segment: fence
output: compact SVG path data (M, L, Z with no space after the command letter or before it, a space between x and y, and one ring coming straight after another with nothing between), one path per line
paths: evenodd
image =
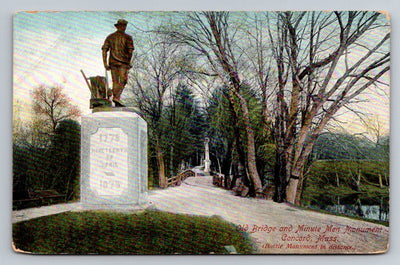
M190 170L186 170L182 172L178 174L179 175L167 179L167 187L172 187L181 185L181 184L186 178L191 177L195 177L196 175L196 173L194 171Z

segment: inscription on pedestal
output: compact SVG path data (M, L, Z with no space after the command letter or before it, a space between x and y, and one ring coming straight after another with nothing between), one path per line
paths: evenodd
M136 205L147 203L147 126L145 121L137 114L130 111L122 111L116 108L114 108L109 111L99 111L82 117L81 150L81 201L88 205L94 204L101 205L105 208L117 205Z
M123 132L121 128L99 128L97 132L90 136L90 181L89 181L91 189L100 196L119 196L127 192L128 188L128 136Z

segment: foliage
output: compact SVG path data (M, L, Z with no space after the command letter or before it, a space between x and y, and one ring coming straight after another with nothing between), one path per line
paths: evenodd
M339 196L342 203L354 204L357 199L361 200L362 204L369 205L380 204L382 199L387 204L389 197L389 165L388 161L358 160L323 160L314 162L305 177L305 183L301 203L307 205L316 205L323 206L335 204ZM356 182L360 174L360 184L358 189ZM380 185L379 177L381 177L382 187Z
M226 254L223 246L234 245L239 254L249 254L253 251L249 238L237 230L234 225L228 223L217 217L202 217L159 212L155 211L146 211L141 213L133 214L105 212L96 212L64 213L30 220L13 225L13 240L16 248L25 251L40 254L155 254L208 254L212 252L219 254Z
M25 199L29 199L28 191L45 190L54 190L63 195L66 201L75 200L79 198L80 153L80 125L76 121L70 120L62 120L57 127L51 144L48 148L13 144L13 182L14 200ZM20 207L24 208L33 205L21 205Z
M133 95L129 100L139 113L146 121L148 125L149 143L148 151L149 157L149 182L164 187L166 182L166 173L169 164L169 174L173 173L177 171L178 165L181 161L181 157L174 157L179 154L174 149L180 150L185 152L188 151L182 149L185 143L176 141L181 137L188 139L193 136L189 128L191 126L186 119L187 117L196 119L197 114L193 115L191 111L199 111L197 107L193 109L188 104L195 103L189 95L189 89L183 90L179 90L179 87L183 87L184 79L183 71L185 58L182 48L176 45L168 43L165 36L151 33L147 37L148 42L145 49L135 53L134 66L128 83L127 90ZM189 129L189 132L185 137L182 128ZM182 94L178 96L179 91L185 91L186 95ZM191 131L197 135L199 131ZM186 113L178 114L179 110ZM176 106L182 109L175 109ZM181 100L176 98L181 96ZM185 116L185 120L180 118ZM193 126L201 126L193 124Z
M26 144L27 140L28 138L29 140L30 133L30 129L27 125L29 122L26 117L27 117L29 112L28 109L27 105L23 102L19 100L14 100L13 103L13 114L12 135L12 140L13 144L21 146L22 145Z
M218 81L222 83L228 91L227 95L230 102L232 111L230 115L235 122L235 127L240 118L244 122L245 134L241 141L236 141L236 144L244 151L239 153L245 158L241 158L242 164L245 168L248 176L250 189L254 195L261 196L262 186L256 164L255 137L251 122L248 103L245 97L242 93L242 87L244 83L241 77L243 71L243 67L240 63L243 51L238 39L236 34L240 27L231 17L229 12L213 12L189 12L173 27L162 27L158 32L165 35L171 43L184 47L199 57L198 64L203 64L207 66L208 71L201 71L206 75L218 76ZM237 128L235 134L238 135Z
M204 128L204 119L199 104L196 100L191 90L185 85L179 84L176 88L173 94L171 103L166 106L161 121L162 125L160 129L163 130L162 137L162 146L165 154L165 158L169 165L169 171L170 175L175 175L180 169L181 163L194 164L196 159L197 153L203 151L203 142L204 138L203 134Z
M46 178L48 166L48 156L46 150L47 149L35 147L20 146L13 144L13 190L16 191L25 190L44 189L45 184L48 183Z
M232 156L232 147L234 140L234 133L235 121L231 117L231 111L226 93L226 91L221 88L216 88L213 92L208 101L207 112L207 124L208 126L206 134L210 139L210 148L212 164L212 168L219 170L216 166L218 164L217 160L222 161L219 163L230 164L233 159Z
M389 137L385 136L380 139L379 144L374 143L370 140L366 138L346 133L323 133L317 138L312 155L313 159L336 159L340 160L347 159L358 159L381 160L389 161Z
M179 84L175 87L171 87L171 94L158 103L158 108L151 112L144 110L142 105L136 105L139 109L139 111L148 123L149 143L148 147L149 159L149 181L156 185L160 177L160 158L166 166L164 174L173 175L178 173L182 164L187 164L193 166L200 162L197 158L199 152L203 151L203 144L204 120L201 108L192 91L187 85ZM163 156L157 156L160 152Z
M275 158L276 154L275 149L275 144L270 142L267 142L262 145L260 145L257 151L258 165L259 170L260 168L260 172L263 172L263 183L264 187L267 184L272 186L271 179L272 181L273 175Z
M51 152L51 163L49 171L52 178L52 188L65 195L67 201L79 199L80 181L80 126L78 122L71 120L62 120L56 129Z
M240 160L239 156L246 153L246 149L242 147L245 143L246 139L246 132L244 119L238 116L237 120L232 118L232 107L228 98L228 91L226 87L221 87L214 90L208 102L207 111L207 122L208 126L207 135L212 139L210 143L212 164L215 170L218 170L217 165L222 164L222 169L224 174L229 174L230 167L244 162ZM261 103L259 98L250 87L244 85L241 89L249 107L249 115L252 127L255 133L255 147L257 150L256 157L257 165L260 175L264 175L264 171L271 168L270 161L271 156L269 152L265 152L272 139L267 135L271 132L265 129L263 117L262 116ZM239 105L238 99L234 97L234 104ZM235 130L238 130L238 137L236 137Z

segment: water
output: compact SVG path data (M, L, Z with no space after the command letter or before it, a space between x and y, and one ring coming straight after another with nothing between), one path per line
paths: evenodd
M354 205L329 205L325 207L323 209L331 212L338 213L346 215L351 216L361 217L365 219L369 219L383 221L389 221L389 213L387 208L382 207L378 205L360 205L362 206Z

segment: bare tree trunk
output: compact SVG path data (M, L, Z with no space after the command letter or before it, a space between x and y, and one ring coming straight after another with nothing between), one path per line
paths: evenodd
M157 142L155 149L156 148L157 163L158 167L159 185L160 188L167 188L167 182L165 174L165 167L163 154L161 148Z
M285 201L286 199L286 156L284 152L282 152L277 146L276 155L274 173L274 182L275 190L273 198L274 201L280 203Z
M253 185L256 197L262 197L262 185L260 177L257 170L256 161L255 143L254 132L251 125L249 112L246 100L241 93L241 83L238 72L236 68L236 63L234 58L223 42L230 48L231 42L225 37L228 37L227 30L228 25L223 15L212 12L205 13L212 33L215 39L215 43L218 49L213 49L215 54L219 59L221 65L225 72L229 77L231 89L230 93L230 99L233 100L232 94L236 95L239 98L240 112L235 110L238 117L240 113L244 119L246 132L247 165L251 181ZM221 33L220 28L225 31ZM234 107L234 103L232 100L232 104Z
M174 160L173 162L174 149L173 144L171 144L170 149L170 155L169 159L170 157L169 161L170 159L169 163L170 161L169 166L169 171L170 177L173 176L174 172L173 171L173 166Z
M302 181L303 176L303 172L307 162L309 156L315 143L316 137L317 134L313 134L310 138L308 143L297 147L297 148L301 148L302 151L295 151L301 155L295 157L295 160L292 165L292 170L290 173L289 181L287 189L287 201L294 204L296 203L296 195L302 187L301 184L299 188L299 181ZM300 192L301 194L301 189Z
M295 178L291 177L288 184L287 191L287 201L291 203L295 204L295 202L298 186L300 178Z
M229 141L228 144L227 152L224 159L223 158L221 169L221 173L225 175L226 176L225 180L227 180L230 176L230 172L232 161L232 151L233 141ZM229 187L227 181L225 181L224 185L226 186L224 187L229 189L232 187Z
M243 96L238 93L237 92L243 116L245 121L245 125L247 137L247 141L246 145L247 151L247 163L249 174L253 184L256 197L262 197L262 185L260 177L257 170L256 161L255 141L254 132L251 126L248 107L246 102Z
M295 205L299 205L301 204L301 200L303 192L304 182L305 180L303 174L302 174L301 178L299 180L297 191L295 198Z

